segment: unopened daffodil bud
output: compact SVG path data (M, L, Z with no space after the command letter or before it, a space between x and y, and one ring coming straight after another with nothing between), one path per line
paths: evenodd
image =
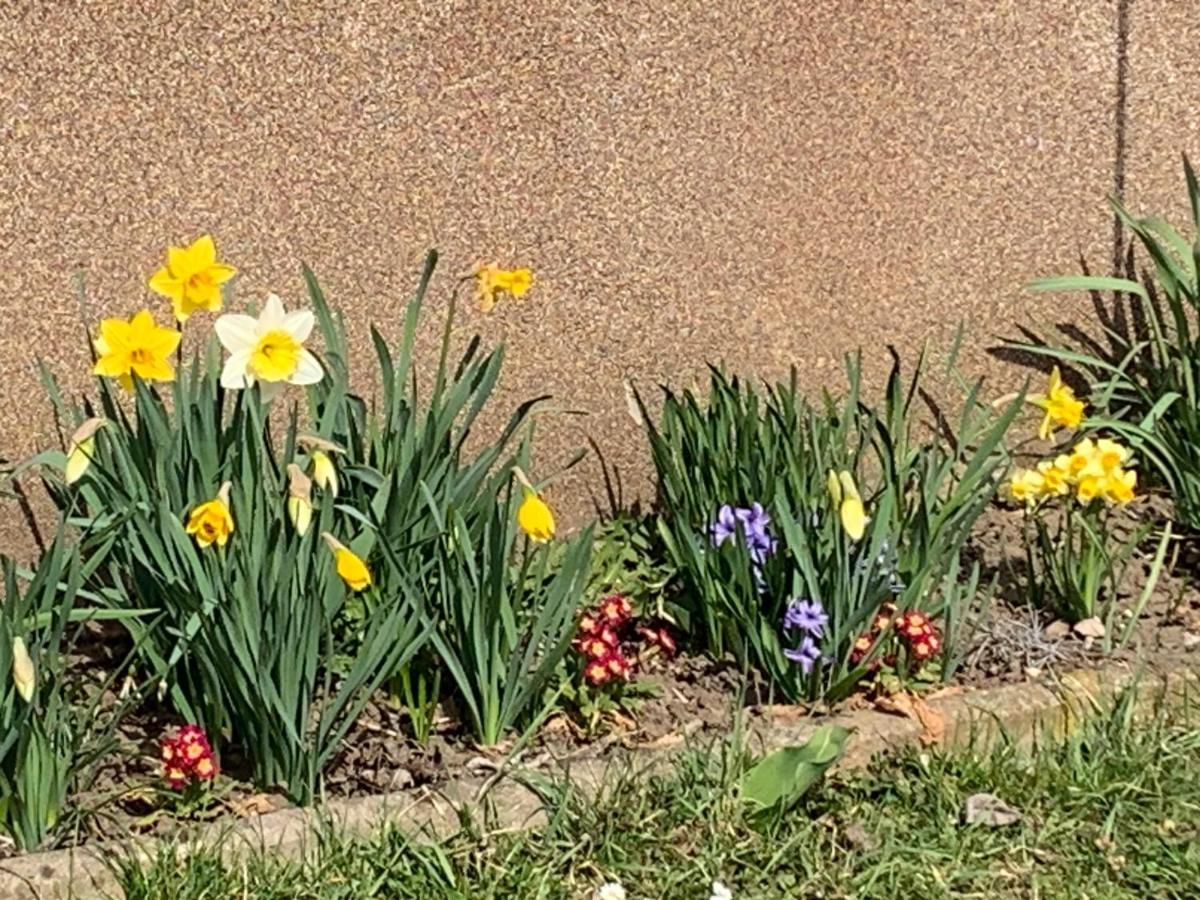
M517 512L518 525L531 540L540 544L554 539L556 528L554 517L550 508L544 501L521 470L517 468L513 472L523 488L524 498Z
M32 703L36 682L35 671L33 662L29 655L25 644L22 638L18 637L13 639L12 650L12 678L18 693L26 703Z
M289 478L288 495L286 506L289 518L298 535L303 536L307 533L311 523L313 512L311 501L311 482L296 463L291 463L286 467Z
M335 443L314 435L304 434L298 436L297 441L309 454L311 465L311 480L317 486L336 498L339 486L337 472L330 454L343 452L342 448Z
M68 485L73 484L81 478L90 464L94 454L96 433L107 421L102 418L94 417L85 420L73 434L69 443L64 473L65 481Z
M837 473L833 469L829 469L827 476L826 486L832 503L836 509L841 503L842 499L842 492L841 487Z
M858 541L864 536L866 526L869 520L865 513L865 509L852 475L849 471L842 470L838 476L842 497L839 512L843 528L851 540Z
M370 571L363 560L329 533L325 532L321 535L334 555L337 573L351 590L358 591L364 590L371 585L372 581Z

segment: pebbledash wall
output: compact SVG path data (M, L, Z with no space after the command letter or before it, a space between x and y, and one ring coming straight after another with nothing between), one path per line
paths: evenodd
M972 0L965 2L858 0L539 0L179 3L63 2L0 3L0 455L14 460L54 438L33 370L40 353L76 387L85 387L87 360L72 275L84 269L93 316L166 308L144 288L166 245L211 231L224 257L240 269L239 297L302 299L298 263L310 261L352 324L360 361L366 363L368 321L392 334L426 248L436 245L444 260L434 293L444 303L456 277L485 259L534 267L539 282L524 304L464 314L461 326L509 343L502 406L543 391L585 416L546 416L539 428L547 468L594 436L635 495L649 492L644 442L627 413L622 382L691 384L708 361L723 360L744 373L780 374L797 362L808 386L839 382L841 354L861 344L876 375L892 342L909 353L924 339L944 347L960 320L970 325L966 367L994 375L997 394L1025 375L985 351L1024 322L1039 327L1089 314L1086 297L1027 297L1019 285L1036 274L1112 267L1114 234L1103 196L1117 189L1137 208L1184 211L1179 153L1199 153L1200 61L1190 51L1200 33L1195 0ZM554 502L578 521L600 479L594 458L553 488ZM0 549L24 551L23 525L8 515Z

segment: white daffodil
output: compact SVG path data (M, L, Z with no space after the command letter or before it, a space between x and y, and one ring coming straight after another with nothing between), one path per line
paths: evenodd
M302 346L313 328L314 316L310 310L286 312L279 297L271 293L257 319L248 315L226 314L219 317L214 326L221 343L230 354L221 374L221 385L228 389L243 389L258 383L264 399L269 399L286 384L305 385L318 383L325 373L316 357Z

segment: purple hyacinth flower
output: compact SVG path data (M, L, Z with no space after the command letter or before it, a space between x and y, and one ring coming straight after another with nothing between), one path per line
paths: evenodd
M735 536L738 528L738 521L734 508L727 504L719 509L716 519L710 528L710 536L714 546L719 546L727 540Z
M811 674L816 661L820 659L822 654L812 637L806 635L797 648L784 650L784 656L791 661L799 664L805 675Z
M783 626L787 630L801 630L815 638L823 636L825 627L828 623L828 616L820 602L796 599L790 602L785 612Z

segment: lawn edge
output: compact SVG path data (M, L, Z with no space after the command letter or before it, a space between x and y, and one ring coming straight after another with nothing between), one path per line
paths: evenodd
M928 697L926 721L869 708L827 717L802 716L797 708L773 707L767 711L749 711L741 724L750 748L762 752L801 742L820 724L839 723L854 732L839 766L843 770L865 767L876 755L933 743L950 748L973 745L982 751L1007 738L1027 747L1040 740L1061 740L1090 715L1109 711L1123 692L1134 692L1134 714L1147 714L1165 703L1176 703L1200 684L1200 671L1195 660L1186 657L1166 662L1118 662L1024 682L976 690L954 687ZM537 792L525 783L519 764L511 772L455 779L435 788L423 787L378 795L330 801L319 808L275 811L243 821L202 825L186 838L166 839L179 852L221 844L223 852L267 851L293 857L306 854L320 828L333 827L348 835L366 834L388 824L418 835L445 836L458 829L463 816L484 816L499 829L527 829L544 821L543 801ZM121 895L109 865L117 853L154 857L165 841L150 838L28 854L0 862L0 900L50 900ZM595 795L614 765L612 758L587 757L571 761L562 771L584 794ZM665 766L686 741L678 741L629 749L620 764L640 770Z

